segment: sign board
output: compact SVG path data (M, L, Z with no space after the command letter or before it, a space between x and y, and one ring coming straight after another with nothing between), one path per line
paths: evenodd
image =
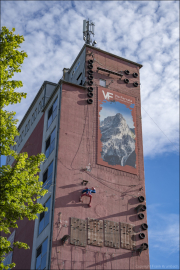
M98 90L98 145L97 162L98 164L127 172L137 174L138 163L137 152L136 124L136 115L135 98L107 89L108 88L99 87Z

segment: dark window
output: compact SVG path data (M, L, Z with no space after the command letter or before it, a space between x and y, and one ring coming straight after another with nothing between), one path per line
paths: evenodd
M82 72L81 72L77 79L77 81L78 81L82 74Z
M45 152L46 157L47 159L53 150L55 145L55 136L56 128L55 128L46 142L46 145Z
M48 121L47 128L49 128L49 127L56 116L57 114L57 97L53 104L48 113Z
M51 196L46 203L45 202L44 207L47 207L48 209L48 211L42 212L40 215L39 225L39 229L38 233L40 234L43 230L49 223L50 209Z
M53 161L52 161L48 168L43 175L43 184L44 188L49 189L50 185L51 187L52 182L53 168Z
M37 250L36 257L36 269L40 269L42 270L46 269L46 265L47 253L48 237Z

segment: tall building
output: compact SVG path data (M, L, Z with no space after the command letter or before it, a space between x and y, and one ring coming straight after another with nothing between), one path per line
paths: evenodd
M149 269L149 259L144 169L142 135L140 85L140 69L142 65L97 48L85 43L71 67L63 69L63 78L56 84L45 80L33 101L23 118L18 128L20 133L16 147L18 152L28 152L29 156L43 152L46 156L46 160L41 166L40 180L48 192L39 202L48 207L48 211L40 214L35 221L22 220L18 222L19 229L13 231L10 237L11 241L20 241L25 242L30 246L30 250L16 249L7 257L6 261L11 260L16 263L15 269ZM8 158L7 163L12 164L13 160Z

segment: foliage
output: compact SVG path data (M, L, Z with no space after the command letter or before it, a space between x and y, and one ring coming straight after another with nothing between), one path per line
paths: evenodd
M24 37L14 34L15 29L13 28L11 32L7 27L2 27L0 35L1 74L0 87L1 85L0 100L0 109L1 119L0 132L1 136L0 153L2 155L14 157L14 166L7 165L0 168L0 192L1 196L0 207L0 231L6 234L10 234L10 228L18 228L17 221L26 218L33 220L37 218L37 214L47 210L39 203L37 203L37 199L44 195L47 191L46 189L42 189L42 182L39 182L38 174L40 170L40 164L44 161L45 157L44 154L39 154L35 156L28 157L27 153L18 153L13 150L12 146L16 144L15 137L20 135L16 127L17 121L14 117L16 112L11 112L4 110L8 105L13 104L20 103L22 98L26 97L25 93L16 92L15 89L23 86L22 81L11 80L15 72L21 72L21 65L27 55L24 51L19 51L20 45L24 40ZM0 240L1 245L0 254L0 270L12 268L15 264L4 266L3 262L6 254L12 251L14 247L29 249L27 244L18 241L14 242L12 247L10 242L1 233Z

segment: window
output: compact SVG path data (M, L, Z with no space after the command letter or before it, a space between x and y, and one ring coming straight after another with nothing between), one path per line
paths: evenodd
M18 142L18 146L19 146L22 140L22 136L20 134Z
M44 207L47 207L48 209L48 211L42 212L40 215L39 225L39 229L38 234L40 234L43 230L49 223L50 209L51 196L46 203L45 202Z
M46 263L47 253L48 237L41 245L37 250L36 255L36 269L46 269Z
M46 158L48 158L52 151L53 151L55 143L55 136L56 128L55 128L46 142L46 146L45 151Z
M7 265L12 263L12 258L13 252L9 253L11 254L8 254L3 262L3 263L6 267Z
M53 161L52 161L48 168L43 175L43 185L45 189L49 189L50 185L51 187L52 182L53 168Z
M31 125L32 125L35 120L37 116L37 108L33 114L32 113Z
M32 114L31 125L32 125L34 121L34 113Z
M38 114L41 110L42 106L42 102L40 100L38 108Z
M57 114L57 97L49 111L48 112L48 119L47 130L56 116Z
M13 150L16 151L17 151L17 144L13 146Z
M106 80L104 80L100 79L99 84L104 87L106 87Z
M19 137L18 142L18 147L20 145L23 140L23 137L24 129Z
M34 112L35 117L34 115L35 119L34 117L35 120L37 116L37 109L35 109L35 114Z
M12 263L12 259L13 251L10 252L10 253L6 255L5 260L3 262L5 266L11 263ZM13 247L13 246L15 235L15 229L12 234L11 234L7 240L10 241L12 249Z
M42 106L41 108L42 110L45 104L44 103L44 96L42 99Z
M29 120L25 128L25 135L26 135L30 128L30 120Z

